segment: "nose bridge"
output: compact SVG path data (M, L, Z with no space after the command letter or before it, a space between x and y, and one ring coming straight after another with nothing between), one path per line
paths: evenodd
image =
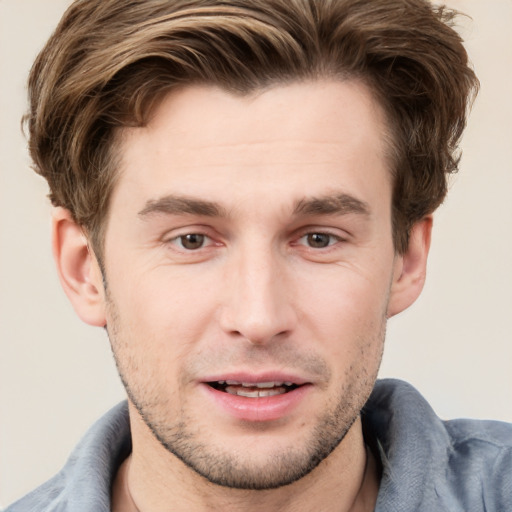
M286 334L293 328L294 318L293 308L290 299L290 292L286 278L283 257L274 249L267 239L264 243L244 243L234 255L230 266L232 273L228 278L230 283L227 287L227 295L223 305L222 319L223 329L228 332L239 335L255 344L264 344L277 336Z

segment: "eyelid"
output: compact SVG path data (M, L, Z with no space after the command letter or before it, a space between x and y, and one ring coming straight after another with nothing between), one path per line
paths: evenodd
M312 234L324 234L338 239L342 241L348 240L352 236L349 232L345 230L340 228L320 226L314 225L309 225L296 230L294 237L297 240L307 235Z
M320 225L315 224L301 227L295 231L295 235L291 239L291 246L311 258L323 258L330 254L335 256L350 240L352 235L345 230L339 227ZM316 247L309 244L304 238L313 234L319 234L329 236L331 239L328 245L324 247Z
M305 243L301 244L307 247L307 248L316 250L327 249L331 247L337 243L344 241L340 236L327 232L316 231L312 231L304 234L298 238L298 243L303 239L305 239L311 235L323 235L331 238L330 242L327 246L323 247L313 247Z
M161 238L162 244L173 246L176 250L187 253L198 252L203 249L206 249L214 245L219 245L212 230L207 227L199 225L193 225L173 229L165 233ZM188 249L179 246L179 240L188 235L198 235L203 236L207 240L203 246L197 249Z
M167 244L168 243L175 244L173 243L179 244L179 248L185 252L195 252L210 246L213 245L213 240L207 235L200 233L194 233L190 232L192 233L188 233L176 236L168 240ZM190 249L183 246L182 238L189 236L187 235L195 235L203 237L204 241L202 245L196 249ZM206 241L209 240L209 242Z

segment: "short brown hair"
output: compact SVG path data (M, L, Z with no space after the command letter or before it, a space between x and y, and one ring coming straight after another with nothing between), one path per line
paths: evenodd
M95 250L101 254L104 222L116 177L115 138L120 128L144 125L157 102L174 87L194 83L212 84L242 95L270 84L323 77L360 79L368 85L386 111L390 125L394 159L393 234L396 251L406 251L410 226L437 208L447 192L447 174L456 171L458 162L457 145L465 125L467 105L478 85L460 37L452 27L455 12L420 0L80 0L72 4L35 62L29 78L30 110L27 114L31 154L37 171L49 181L51 203L68 208L76 222L87 230Z

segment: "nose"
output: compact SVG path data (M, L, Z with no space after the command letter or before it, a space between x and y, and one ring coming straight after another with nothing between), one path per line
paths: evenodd
M273 253L271 249L261 249L255 250L248 249L235 256L228 266L224 291L224 298L220 315L220 324L222 329L231 336L242 338L255 345L263 345L277 339L288 336L293 330L296 324L296 316L293 304L293 296L292 283L285 262L281 256Z

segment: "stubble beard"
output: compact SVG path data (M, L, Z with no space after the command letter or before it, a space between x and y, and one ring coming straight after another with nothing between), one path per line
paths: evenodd
M110 320L107 330L119 375L131 402L150 431L162 446L196 473L213 484L234 489L253 490L270 490L291 484L309 474L337 448L358 417L373 388L381 360L385 334L386 320L384 316L379 333L371 340L361 340L361 354L360 363L347 369L345 383L337 397L318 420L306 439L300 446L287 447L272 454L264 464L256 464L247 454L223 449L208 443L208 433L197 428L196 422L183 411L177 413L178 419L169 418L166 398L148 382L138 384L131 382L141 363L124 351L129 350L127 340L120 340L119 319L114 303L109 299ZM365 354L365 350L375 350L375 346L380 346L380 355ZM367 365L368 360L374 364Z

